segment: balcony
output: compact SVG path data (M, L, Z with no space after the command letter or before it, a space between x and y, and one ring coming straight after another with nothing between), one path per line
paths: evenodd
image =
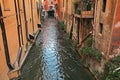
M93 18L94 17L93 12L94 11L83 11L82 10L81 15L77 14L74 14L75 17L82 18Z

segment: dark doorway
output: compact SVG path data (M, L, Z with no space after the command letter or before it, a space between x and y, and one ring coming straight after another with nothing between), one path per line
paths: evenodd
M53 10L49 10L48 13L48 17L54 17L54 15L55 11Z

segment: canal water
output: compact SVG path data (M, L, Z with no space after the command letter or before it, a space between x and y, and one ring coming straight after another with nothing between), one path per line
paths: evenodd
M60 30L57 25L57 21L54 19L48 19L45 23L42 30L38 36L38 37L34 45L30 51L24 65L23 66L21 70L21 80L94 80L92 76L87 69L84 68L80 62L80 58L78 56L75 52L71 42L64 33L64 31Z

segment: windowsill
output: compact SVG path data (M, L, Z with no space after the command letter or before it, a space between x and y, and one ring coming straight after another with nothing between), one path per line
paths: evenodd
M105 11L102 11L102 13L105 13Z
M9 11L11 10L7 8L5 9L3 10L5 11Z
M102 36L102 34L100 33L97 35Z

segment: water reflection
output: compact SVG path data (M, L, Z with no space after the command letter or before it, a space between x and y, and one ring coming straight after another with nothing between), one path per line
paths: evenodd
M50 23L48 28L44 30L42 37L43 41L43 44L41 45L42 47L42 57L43 59L41 63L43 64L41 64L42 66L43 80L58 80L58 78L62 78L59 80L64 80L61 75L61 74L60 70L61 71L60 67L61 69L60 65L61 67L60 57L58 53L58 45L59 47L57 40L57 36L58 38L57 33L57 28L55 27L55 23L54 25L52 21L51 23Z
M72 46L71 45L70 41L67 41L69 40L63 37L65 37L63 33L59 32L57 27L56 25L56 21L53 19L49 19L46 23L40 35L39 35L35 45L30 52L30 53L25 63L25 64L22 69L22 74L21 79L24 80L94 80L88 71L89 70L84 69L80 62L79 57L76 55L74 50Z

